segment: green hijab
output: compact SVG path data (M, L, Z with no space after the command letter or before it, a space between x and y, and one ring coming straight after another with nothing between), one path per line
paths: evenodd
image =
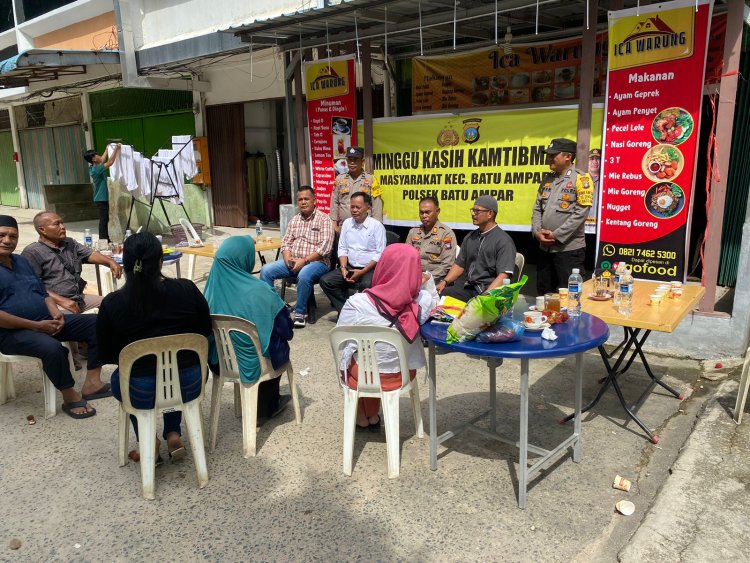
M253 239L249 236L234 236L225 240L217 251L205 287L204 294L212 314L233 315L253 322L257 326L263 356L269 357L269 345L276 315L285 307L284 303L272 288L252 275L255 263L255 247ZM243 382L252 383L260 377L260 365L255 348L248 337L233 333L232 338ZM209 352L209 363L218 363L218 355L213 340Z

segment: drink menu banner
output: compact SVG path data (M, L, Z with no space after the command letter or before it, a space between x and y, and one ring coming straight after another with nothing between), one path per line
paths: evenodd
M693 195L707 39L712 5L704 0L679 0L609 13L609 58L597 248L597 267L608 268L622 260L630 265L635 278L655 280L684 280L690 213Z
M334 169L334 161L346 157L346 149L351 146L356 146L356 88L353 55L304 64L303 70L306 89L308 124L311 159L311 177L316 196L316 205L323 212L329 212L331 194L336 173Z

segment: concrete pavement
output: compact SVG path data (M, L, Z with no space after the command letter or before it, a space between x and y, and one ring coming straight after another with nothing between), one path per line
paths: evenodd
M303 426L296 427L291 409L259 431L257 457L245 460L241 455L241 427L232 414L232 390L224 388L217 451L208 455L210 482L204 490L197 489L191 459L157 469L157 501L142 500L138 464L118 468L116 454L117 403L113 398L96 401L97 416L80 422L61 414L44 421L40 374L31 366L21 366L15 375L17 399L0 407L0 507L0 561L74 560L79 561L219 560L226 561L269 560L561 561L670 560L658 547L694 555L713 533L710 523L746 533L742 511L748 495L735 484L718 484L720 467L731 468L740 483L750 418L728 440L727 411L709 414L735 396L730 384L702 380L702 363L686 357L651 355L653 369L689 397L681 402L659 391L652 394L639 412L663 438L658 446L646 441L633 424L627 424L614 395L609 392L593 412L583 416L583 461L577 465L567 457L547 469L532 483L526 511L516 508L517 451L474 434L461 434L440 448L438 472L429 471L428 441L415 438L409 402L401 400L401 476L387 480L384 434L357 434L354 473L348 478L341 472L342 402L326 339L335 316L319 294L320 320L295 334L291 359L296 371L310 367L310 376L298 378L305 405ZM529 434L533 443L548 447L572 430L556 421L572 410L573 359L532 361ZM440 431L453 427L486 405L488 378L485 363L454 354L438 357L438 422ZM518 434L518 362L508 361L498 369L499 430L512 437ZM690 503L709 505L691 537L654 515L674 513L683 517L682 505L667 505L685 494L685 472L696 473L699 466L705 468L704 486L697 486ZM595 395L603 368L597 354L588 353L585 360L584 399ZM622 384L627 397L635 398L648 379L637 363ZM22 246L36 239L29 222L35 212L11 210L22 221ZM728 444L734 462L711 463L700 456L690 463L685 457L690 450L725 457ZM614 512L614 503L625 497L636 503L636 514L627 518ZM629 494L611 488L616 473L630 478L635 486ZM427 391L423 369L419 374L423 418L427 424ZM72 237L93 223L67 225ZM196 272L207 272L211 261L199 258ZM211 234L218 240L236 231L223 229ZM28 414L36 415L37 425L26 424ZM17 551L7 547L14 538L21 544ZM210 388L203 408L208 415ZM722 545L738 551L722 536Z

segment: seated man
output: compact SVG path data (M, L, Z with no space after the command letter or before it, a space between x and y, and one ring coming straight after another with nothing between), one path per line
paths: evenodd
M466 236L455 263L446 276L437 286L438 292L464 301L502 285L504 279L511 278L514 272L516 249L512 239L495 222L498 209L497 201L491 196L483 195L477 198L471 210L473 224L479 228Z
M110 385L101 382L101 364L98 360L96 333L96 315L62 314L25 258L13 253L18 244L18 224L12 216L0 215L0 353L30 356L41 359L45 373L63 396L63 411L77 419L87 418L96 414L95 410L86 401L111 395ZM60 343L68 340L85 341L88 345L88 369L82 389L83 397L75 390L67 356L68 352Z
M281 251L283 259L263 266L260 272L260 279L273 287L276 279L292 277L297 279L297 300L292 315L294 326L300 328L306 325L307 303L312 293L314 284L330 269L330 258L333 240L333 225L330 217L316 208L314 190L309 186L303 186L298 189L297 200L300 213L294 216L290 221L282 241Z
M455 256L457 244L455 235L451 228L447 227L438 220L440 211L438 199L428 196L421 199L419 203L419 214L422 225L411 229L407 236L406 243L416 248L420 254L422 271L431 273L436 284L441 282L455 262Z
M43 211L34 216L34 226L39 235L39 241L29 245L20 253L31 265L34 271L44 284L48 294L61 310L72 313L80 313L100 306L103 297L98 295L82 294L86 283L81 277L83 262L107 266L116 278L120 278L123 269L113 259L85 246L66 236L66 230L63 220L55 213Z
M349 296L349 289L361 290L370 287L374 269L386 245L385 227L377 220L368 216L372 203L371 195L363 192L356 192L351 196L350 203L351 217L345 220L342 225L338 249L339 268L324 275L320 281L321 287L339 314Z

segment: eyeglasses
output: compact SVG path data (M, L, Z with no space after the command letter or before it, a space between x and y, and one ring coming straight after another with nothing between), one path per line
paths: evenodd
M483 212L486 212L491 211L487 209L471 208L470 209L470 213L473 215L477 215Z

